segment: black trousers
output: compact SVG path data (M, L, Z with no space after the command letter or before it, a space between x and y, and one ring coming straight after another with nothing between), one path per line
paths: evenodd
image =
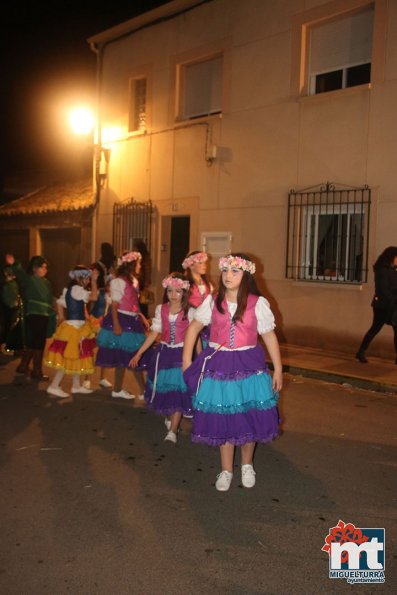
M27 348L31 349L44 350L47 336L47 330L49 319L50 317L36 314L31 314L26 317L25 321L26 329L26 344Z
M379 332L382 328L387 322L385 321L389 320L390 313L389 308L373 307L373 320L372 325L365 335L362 341L361 345L359 349L360 352L365 352L368 347L374 338ZM394 346L397 355L397 327L393 325L394 337Z

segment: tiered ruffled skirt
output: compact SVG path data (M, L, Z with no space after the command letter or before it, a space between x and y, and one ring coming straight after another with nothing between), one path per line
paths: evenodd
M180 412L185 415L191 415L192 411L192 401L182 375L182 347L170 347L165 344L159 344L153 351L148 367L148 376L144 395L147 407L160 415L168 416L176 412Z
M267 367L263 348L258 345L244 350L216 351L211 347L207 347L193 362L184 374L185 381L193 395L192 400L193 411L192 442L205 443L211 446L219 446L226 443L241 445L251 442L269 442L279 435L278 393L273 393L272 380Z
M132 316L118 312L118 318L122 331L121 335L115 335L113 331L113 324L111 312L108 312L103 319L102 323L102 327L96 339L99 349L97 354L96 365L100 367L109 368L127 368L130 361L133 356L143 343L146 337L144 325L140 316Z
M95 335L88 321L78 329L64 321L58 328L44 356L44 363L48 366L62 371L66 374L90 374L94 373L95 361L95 350L96 346Z

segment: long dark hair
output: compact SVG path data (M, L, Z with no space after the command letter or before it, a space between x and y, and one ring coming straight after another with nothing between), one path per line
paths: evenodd
M192 274L190 267L188 267L185 271L185 278L187 278L190 284L191 289L196 283ZM205 274L200 276L205 285L210 289L211 286L210 281L207 275L208 274ZM197 254L200 254L201 251L196 250L188 253L185 258L187 258L193 256Z
M252 274L247 271L243 271L242 279L238 289L237 300L237 308L232 320L235 322L239 321L243 322L243 318L247 305L247 301L250 294L258 296L262 296L258 288L255 280ZM215 304L219 312L223 314L225 313L224 309L222 305L226 295L226 289L222 281L222 274L220 274L219 289L215 300ZM243 253L232 253L226 256L237 257L250 261L252 260L249 257Z
M183 312L183 319L185 320L187 317L189 306L188 300L189 294L189 290L183 290L182 298L181 303L181 308ZM172 278L179 279L185 282L185 278L183 274L179 272L172 272L167 276ZM163 304L169 303L167 288L165 288L163 295Z
M373 266L373 270L375 271L379 268L384 267L392 267L394 258L397 257L397 246L389 246L380 254Z
M116 277L123 277L131 285L133 281L133 277L137 279L136 267L137 263L140 259L127 262L123 262L117 267L116 272ZM126 250L122 252L122 256L126 255L131 251Z

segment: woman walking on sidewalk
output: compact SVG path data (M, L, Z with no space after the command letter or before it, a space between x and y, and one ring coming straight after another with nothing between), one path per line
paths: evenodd
M42 373L42 361L46 340L53 335L56 323L56 314L54 308L54 300L50 283L46 278L48 267L47 261L43 257L38 255L31 258L26 272L12 254L6 254L6 262L12 269L21 287L23 299L25 326L25 348L19 365L16 370L17 374L31 375L32 379L39 380L49 380L48 376ZM33 358L33 369L30 373L29 366Z
M234 253L220 259L219 264L221 275L219 290L214 299L210 294L196 312L186 334L183 355L184 379L194 395L192 402L193 408L192 441L220 447L221 467L215 486L218 491L228 491L232 480L235 446L241 446L241 479L244 487L251 488L255 485L255 472L253 466L253 459L256 442L269 442L278 435L279 416L277 407L278 393L282 387L282 368L278 341L274 331L274 317L266 299L261 296L254 279L255 265L245 254ZM193 348L199 331L210 322L211 327L209 344L192 363ZM273 379L269 374L263 348L257 341L258 333L262 337L274 366Z
M375 294L371 304L373 311L373 321L371 326L364 337L357 353L356 358L362 363L368 363L365 353L373 339L379 332L385 324L392 326L394 334L395 362L397 364L397 246L390 246L383 251L376 261L373 267L375 278Z

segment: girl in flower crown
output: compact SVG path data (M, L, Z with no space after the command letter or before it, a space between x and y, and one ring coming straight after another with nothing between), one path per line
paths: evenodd
M255 472L253 466L253 457L256 443L270 441L278 435L279 416L277 407L278 393L282 387L282 369L279 346L274 330L274 318L266 299L261 296L254 279L255 264L243 253L234 253L220 259L219 264L221 275L219 290L216 296L208 296L200 307L196 309L193 320L186 334L183 356L184 379L194 395L192 401L194 413L192 429L192 441L220 447L221 470L215 485L217 490L224 491L229 489L232 479L235 446L241 446L241 475L243 487L250 488L255 485ZM197 336L203 327L211 322L210 343L192 364L192 353ZM269 373L262 346L257 343L258 333L262 337L274 367L273 379Z
M125 251L118 260L118 266L115 278L111 280L110 287L111 305L108 313L104 316L101 329L97 337L97 343L99 347L96 362L97 366L104 368L115 368L115 378L114 389L111 394L115 398L131 399L136 398L122 387L126 370L132 357L145 341L145 330L149 326L147 321L140 311L138 299L139 295L139 288L137 276L140 270L141 262L141 253L134 251ZM141 370L136 372L136 378L140 393L143 393L145 385Z
M161 282L164 289L163 303L156 307L155 316L152 321L151 332L130 362L132 369L137 366L143 353L152 346L159 334L161 334L160 344L154 352L151 361L148 365L148 378L145 391L145 400L148 407L158 414L165 416L165 423L168 431L165 437L165 441L177 442L177 434L182 414L191 414L191 400L182 376L182 352L184 337L189 324L193 316L193 309L189 309L188 298L190 284L180 273L172 273Z
M185 275L190 284L189 301L189 305L196 308L203 303L207 296L213 292L213 287L206 274L207 268L208 255L204 252L194 251L189 253L182 263L182 267L185 271ZM196 349L198 352L208 344L210 329L207 325L200 333L200 340L202 341L196 344Z
M96 282L98 274L83 265L77 265L69 274L69 282L68 287L64 289L61 297L57 300L58 318L61 323L54 335L52 341L45 354L44 361L46 365L56 370L55 376L46 391L51 395L63 398L70 395L59 386L65 374L72 375L72 393L89 393L93 391L81 385L80 380L82 375L94 373L94 365L95 336L90 325L86 319L86 303L97 300L97 286ZM91 291L87 290L91 282ZM66 320L63 319L66 310Z

